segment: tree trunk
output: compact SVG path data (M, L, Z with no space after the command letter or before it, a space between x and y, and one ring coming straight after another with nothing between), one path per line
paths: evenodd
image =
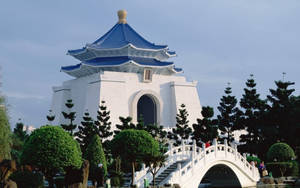
M131 185L134 185L134 181L135 169L135 162L132 162L132 180Z
M153 172L152 176L153 174L153 185L155 188L155 174Z
M54 180L52 176L48 176L47 179L49 184L49 188L54 188Z

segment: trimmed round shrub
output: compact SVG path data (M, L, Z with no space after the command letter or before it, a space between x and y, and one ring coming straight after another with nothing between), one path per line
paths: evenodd
M273 162L282 162L291 161L291 160L295 159L295 154L293 150L288 144L284 143L274 143L269 149L267 153L267 157L268 161Z
M21 158L21 164L28 164L37 167L42 170L44 174L49 182L50 186L53 186L53 176L58 172L63 170L68 167L72 167L78 169L81 167L82 163L81 153L79 145L68 133L58 126L44 126L40 128L35 130L34 130L30 137L26 140Z
M298 162L294 160L295 161L291 161L292 163L292 168L287 169L287 173L286 171L287 176L294 176L295 177L299 175L299 167Z
M38 173L36 173L28 171L17 171L10 175L10 179L16 182L17 186L23 188L21 187L32 188L43 188L44 186L43 178L42 174Z
M89 175L89 179L96 181L98 178L102 178L103 179L107 174L107 164L101 141L99 136L98 135L94 135L91 139L91 140L88 146L84 155L84 158L90 162L90 168ZM101 163L102 164L102 168L101 169L98 165Z
M293 167L293 163L291 162L271 162L266 164L266 167L269 172L272 172L272 176L275 177L280 177L287 176L287 171Z

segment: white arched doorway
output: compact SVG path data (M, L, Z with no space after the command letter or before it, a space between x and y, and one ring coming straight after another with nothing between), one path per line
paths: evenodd
M133 122L137 122L139 115L142 115L144 119L145 124L149 123L152 124L156 124L160 125L161 119L162 106L163 104L161 99L159 95L155 92L151 90L142 90L137 93L136 94L133 98L130 111L130 115L133 119Z

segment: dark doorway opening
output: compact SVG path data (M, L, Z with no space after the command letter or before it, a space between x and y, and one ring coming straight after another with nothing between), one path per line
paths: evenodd
M146 125L153 124L157 124L157 106L153 98L147 95L143 95L139 100L137 106L137 118L138 120L142 118L143 118L145 126Z
M208 170L203 178L200 183L199 188L206 187L216 187L237 188L241 188L241 185L236 175L233 171L232 169L225 165L221 164L220 164L212 167Z

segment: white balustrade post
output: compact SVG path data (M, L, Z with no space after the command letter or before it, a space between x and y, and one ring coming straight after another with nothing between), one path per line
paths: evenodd
M197 148L196 143L196 142L197 141L193 140L192 152L193 160L195 157L197 152L196 151L196 146Z
M255 171L255 167L254 163L251 164L252 168L252 177L254 177Z
M206 150L205 143L203 143L202 146L202 151L204 154L203 159L204 161L204 165L206 165Z
M214 148L215 155L215 159L217 156L217 144L218 146L217 141L215 138L213 141L213 143L215 150Z
M237 144L234 144L234 150L235 158L235 162L237 160L237 156L238 152L237 148Z
M146 170L144 169L146 168L144 163L142 163L142 171Z
M178 174L177 172L178 178L178 180L181 176L180 171L181 173L181 166L182 168L180 161L177 165L177 170Z
M184 159L184 150L185 144L184 146L184 141L182 139L182 156L181 154L182 157L180 158Z
M173 155L174 155L172 150L173 148L173 143L169 143L169 154L167 162L166 166L167 165L170 163L171 163L173 162L169 160L175 160L173 159Z
M243 153L244 161L244 169L246 169L246 165L247 161L246 159L246 155L247 154Z
M225 156L227 159L228 146L227 139L224 140L224 144L225 146L224 145Z

